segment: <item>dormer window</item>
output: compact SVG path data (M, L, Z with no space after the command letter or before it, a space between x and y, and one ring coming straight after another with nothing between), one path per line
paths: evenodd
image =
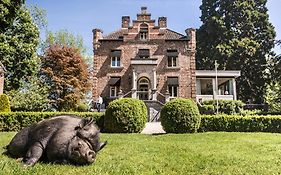
M140 59L146 59L150 57L149 49L139 49L138 55Z
M141 24L140 26L140 30L139 34L140 40L147 40L148 38L148 26L145 24Z

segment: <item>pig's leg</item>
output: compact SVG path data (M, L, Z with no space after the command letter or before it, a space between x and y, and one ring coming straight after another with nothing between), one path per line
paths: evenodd
M24 165L27 166L33 166L41 157L43 153L44 147L41 142L35 142L28 150L26 155L23 160Z

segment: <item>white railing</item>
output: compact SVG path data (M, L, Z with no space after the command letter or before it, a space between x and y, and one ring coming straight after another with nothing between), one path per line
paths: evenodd
M196 101L198 102L202 102L208 100L214 100L216 99L214 95L196 95ZM233 95L217 95L217 99L222 100L234 100L234 99Z

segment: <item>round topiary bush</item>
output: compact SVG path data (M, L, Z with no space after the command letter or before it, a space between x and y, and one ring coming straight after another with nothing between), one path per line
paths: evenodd
M147 120L147 111L146 106L143 101L137 99L127 98L121 98L123 99L118 99L111 102L109 104L106 110L105 114L104 123L104 127L106 132L123 133L136 133L141 132L144 127Z
M201 118L200 119L200 114L198 108L196 104L193 100L189 99L183 99L179 98L168 102L162 107L160 120L164 130L168 133L191 133L196 132L199 127Z
M11 112L10 103L8 96L5 94L0 94L0 105L1 103L0 108L0 112Z

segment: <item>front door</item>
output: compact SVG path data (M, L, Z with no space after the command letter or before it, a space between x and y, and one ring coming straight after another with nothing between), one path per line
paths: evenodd
M143 77L144 78L140 78L140 80L138 82L138 98L141 100L149 100L149 80L147 78Z

